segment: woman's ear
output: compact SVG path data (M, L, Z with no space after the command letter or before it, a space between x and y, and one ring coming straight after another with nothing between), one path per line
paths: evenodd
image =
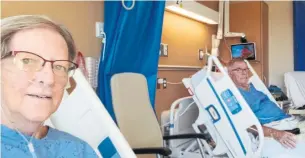
M69 76L67 83L65 87L65 89L69 89L71 86L70 82L70 78Z
M76 83L74 79L72 78L74 77L70 77L69 79L69 83L68 83L67 83L66 89L68 93L69 94L73 93L72 92L76 87ZM68 85L69 84L69 87Z

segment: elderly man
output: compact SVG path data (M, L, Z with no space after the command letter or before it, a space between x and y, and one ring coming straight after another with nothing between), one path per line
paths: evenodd
M234 59L229 62L227 66L229 75L240 91L246 101L262 125L265 137L272 137L280 143L287 148L295 148L298 139L304 141L302 134L298 135L297 136L291 133L286 131L282 128L280 128L281 124L289 124L289 122L293 122L293 118L289 115L285 113L273 102L269 99L267 95L255 89L253 85L248 83L249 77L249 69L247 65L242 58L237 58L239 59Z

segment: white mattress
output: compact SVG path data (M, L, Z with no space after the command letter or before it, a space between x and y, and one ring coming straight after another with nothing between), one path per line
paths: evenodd
M267 138L266 136L264 143L264 146L262 152L262 157L271 158L304 158L305 152L305 143L303 142L298 142L296 148L292 149L288 149L283 147L280 143L271 138Z

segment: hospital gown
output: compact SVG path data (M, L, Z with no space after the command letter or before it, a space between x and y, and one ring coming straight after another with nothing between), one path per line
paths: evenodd
M266 124L275 121L277 121L290 117L290 116L286 114L274 103L268 98L268 96L261 92L255 89L255 88L251 83L250 86L249 91L244 90L241 88L239 88L240 91L243 96L256 116L259 120L261 124Z
M85 142L71 135L64 132L59 131L50 127L49 128L48 132L45 137L41 139L37 139L33 138L32 141L35 151L37 158L96 158L98 157L93 149ZM1 158L31 158L32 156L28 148L27 143L16 131L9 128L1 124ZM31 136L24 135L29 141Z

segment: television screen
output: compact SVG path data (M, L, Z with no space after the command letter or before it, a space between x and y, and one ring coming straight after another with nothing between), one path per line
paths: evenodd
M237 44L231 45L231 51L232 59L237 58L242 58L248 60L256 60L256 54L255 43L239 43L241 44Z

